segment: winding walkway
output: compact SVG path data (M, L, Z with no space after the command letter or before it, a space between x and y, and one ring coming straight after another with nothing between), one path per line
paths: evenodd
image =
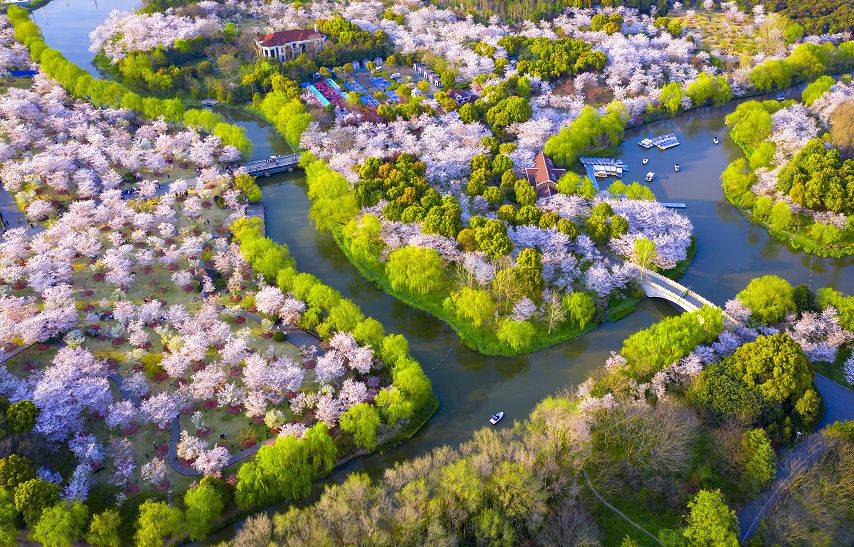
M821 456L821 444L817 450L810 442L801 442L782 454L773 485L762 494L742 507L737 514L741 532L740 541L744 542L756 532L766 509L770 506L783 487L787 485L793 473L801 470ZM854 391L847 388L820 374L815 374L814 378L815 384L824 402L824 413L818 427L823 428L837 421L845 421L854 419Z

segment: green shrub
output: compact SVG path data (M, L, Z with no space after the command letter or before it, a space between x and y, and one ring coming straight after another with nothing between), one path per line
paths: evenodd
M711 342L719 335L723 328L723 317L719 308L704 307L694 312L686 312L676 317L667 318L651 326L628 337L624 342L620 354L627 359L627 368L632 377L640 381L646 381L658 371L690 353L697 345Z
M796 310L793 294L793 288L787 281L777 276L768 275L752 279L748 284L747 287L737 294L736 298L750 310L753 317L763 323L771 323L782 320L788 314Z
M840 324L848 331L854 331L854 296L847 295L830 287L819 289L817 296L817 302L823 308L833 306L837 311Z

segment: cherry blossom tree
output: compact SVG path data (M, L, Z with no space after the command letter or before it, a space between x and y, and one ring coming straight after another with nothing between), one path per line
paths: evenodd
M131 401L127 400L110 404L105 421L108 427L113 428L118 428L125 431L133 428L136 424L139 414L138 410Z
M193 468L205 475L219 475L222 469L228 465L230 460L230 454L225 446L216 446L211 449L205 451L198 455L193 464Z
M156 457L140 467L140 476L149 483L154 486L161 486L166 480L168 469L167 465L164 459Z
M82 431L84 412L99 412L109 407L112 400L112 394L106 377L107 369L105 362L96 359L89 351L83 348L64 347L60 349L37 383L33 391L32 400L40 410L36 424L36 430L51 441L62 441Z
M180 412L179 402L177 398L174 394L165 391L159 393L144 401L140 406L140 410L146 417L150 421L161 430L165 430L172 421L177 418Z

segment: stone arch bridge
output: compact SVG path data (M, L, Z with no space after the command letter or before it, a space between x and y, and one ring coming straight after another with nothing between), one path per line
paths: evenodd
M651 270L635 265L639 273L637 282L646 296L653 298L661 298L669 301L678 307L686 311L694 311L704 306L718 307L713 303L697 293L675 281ZM730 324L737 324L736 320L723 310L724 321Z

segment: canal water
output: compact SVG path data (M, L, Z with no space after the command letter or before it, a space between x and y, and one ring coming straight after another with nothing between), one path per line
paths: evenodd
M512 358L487 358L464 347L446 325L426 314L403 305L365 280L348 262L328 235L317 232L307 215L308 205L303 180L296 173L266 179L263 185L268 236L289 246L300 270L313 273L361 306L365 312L381 321L389 331L405 334L431 381L441 404L439 411L414 438L386 452L355 461L336 471L330 480L341 480L347 472L364 471L376 475L399 459L414 457L442 444L455 444L469 438L474 430L487 424L488 417L496 410L504 410L508 419L501 425L506 428L516 419L524 419L537 402L567 386L583 381L590 371L602 365L610 350L618 350L624 337L678 311L665 301L646 299L632 315L566 343L529 355ZM736 106L732 103L721 107L702 108L678 117L627 131L618 155L631 167L625 181L642 180L647 170L657 173L651 186L660 201L684 202L688 207L682 211L693 220L698 244L696 258L681 282L719 305L735 295L752 277L775 273L794 283L807 283L814 288L829 286L854 294L854 276L850 275L852 259L824 259L793 251L771 238L764 229L750 224L722 195L719 174L741 152L728 138L722 118ZM88 34L112 9L133 9L136 1L89 2L78 0L56 0L34 14L49 44L77 63L91 70ZM220 111L245 128L254 143L253 157L288 151L287 144L265 124L225 109ZM641 149L636 143L642 138L675 131L681 145L665 152ZM713 135L720 137L720 146L712 143ZM647 166L640 163L643 156L651 158ZM680 164L680 172L673 172L676 161Z

